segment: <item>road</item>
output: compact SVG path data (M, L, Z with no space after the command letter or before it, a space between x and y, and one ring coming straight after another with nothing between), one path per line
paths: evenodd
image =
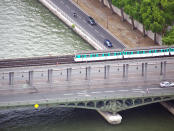
M139 97L143 97L144 95L149 96L150 96L154 95L159 96L162 94L167 94L165 95L173 94L174 92L174 87L167 88L163 88L159 87L159 84L153 85L147 85L145 82L144 84L140 86L135 83L135 84L136 85L132 86L127 85L127 87L116 87L118 88L112 87L107 87L107 84L106 87L108 88L99 88L101 89L95 88L75 90L73 89L65 90L61 90L54 88L50 88L46 90L40 90L30 89L31 92L26 93L15 93L15 90L9 92L9 94L4 94L0 93L0 107L2 107L7 104L10 103L15 105L22 104L26 105L26 103L31 104L37 103L41 103L47 101L52 101L57 100L60 102L65 102L68 100L72 101L76 99L81 100L86 99L93 100L97 98L101 99L114 98L122 98Z
M96 39L101 43L104 43L104 39L107 39L111 41L113 45L113 48L120 48L122 49L126 47L121 43L109 33L98 24L93 26L89 24L88 25L87 19L88 15L86 14L81 10L74 5L71 1L67 0L50 0L50 1L65 13L72 19L76 22L92 36ZM73 16L74 11L77 15L77 18Z

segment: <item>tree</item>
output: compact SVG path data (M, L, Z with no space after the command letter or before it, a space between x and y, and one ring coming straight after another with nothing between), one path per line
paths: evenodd
M112 0L108 0L109 5L112 12L113 15L114 13L114 11L112 7Z
M132 29L134 30L135 28L134 22L134 18L136 14L136 4L134 0L125 0L125 5L124 10L130 17L132 25Z
M173 45L174 43L174 25L171 30L167 32L165 36L162 38L162 42L167 45Z
M112 0L112 3L119 8L120 8L122 19L123 22L125 20L124 17L123 9L125 4L124 5L124 0Z

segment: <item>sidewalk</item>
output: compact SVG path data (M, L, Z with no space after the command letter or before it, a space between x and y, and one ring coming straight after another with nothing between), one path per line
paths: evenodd
M78 4L81 8L82 9L95 19L98 23L105 28L108 28L108 30L128 47L132 47L130 48L137 47L152 46L156 46L150 38L146 37L145 38L143 37L141 32L137 30L134 30L134 32L131 28L132 26L127 22L122 22L120 17L117 15L112 13L110 9L106 7L102 7L102 5L98 0L73 0L73 1L77 3L77 1L78 1ZM107 19L108 17L108 21L107 23Z

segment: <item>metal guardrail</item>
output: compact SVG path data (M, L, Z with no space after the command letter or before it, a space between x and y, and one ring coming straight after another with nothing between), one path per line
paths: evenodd
M167 75L167 77L171 76L170 72L174 71L174 70L172 66L164 61L165 62L160 62L153 65L147 63L143 63L136 65L138 66L128 64L124 64L124 63L117 66L118 65L112 64L106 64L99 66L94 66L90 65L82 66L80 65L72 67L69 66L65 68L66 67L60 68L59 66L51 68L37 69L35 70L31 68L31 70L27 70L12 71L14 70L8 71L0 71L0 88L16 87L17 86L23 87L27 85L31 86L35 86L35 87L40 85L51 86L48 84L51 84L56 87L55 83L60 83L60 84L64 82L66 86L69 85L69 86L75 84L73 83L78 83L82 84L82 82L94 82L99 80L102 81L115 81L116 83L120 82L124 82L135 81L140 79L142 81L148 81L152 79L161 80L165 79ZM166 70L172 68L173 70ZM151 77L150 79L147 77Z

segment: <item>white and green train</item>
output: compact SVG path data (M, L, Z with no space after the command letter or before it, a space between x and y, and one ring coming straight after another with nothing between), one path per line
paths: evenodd
M119 59L135 58L152 57L169 56L170 56L174 55L174 47L162 46L163 47L160 46L156 47L147 47L143 48L129 49L121 49L105 51L96 51L76 54L74 58L74 61L79 62L86 61L84 62L91 61L110 60Z

